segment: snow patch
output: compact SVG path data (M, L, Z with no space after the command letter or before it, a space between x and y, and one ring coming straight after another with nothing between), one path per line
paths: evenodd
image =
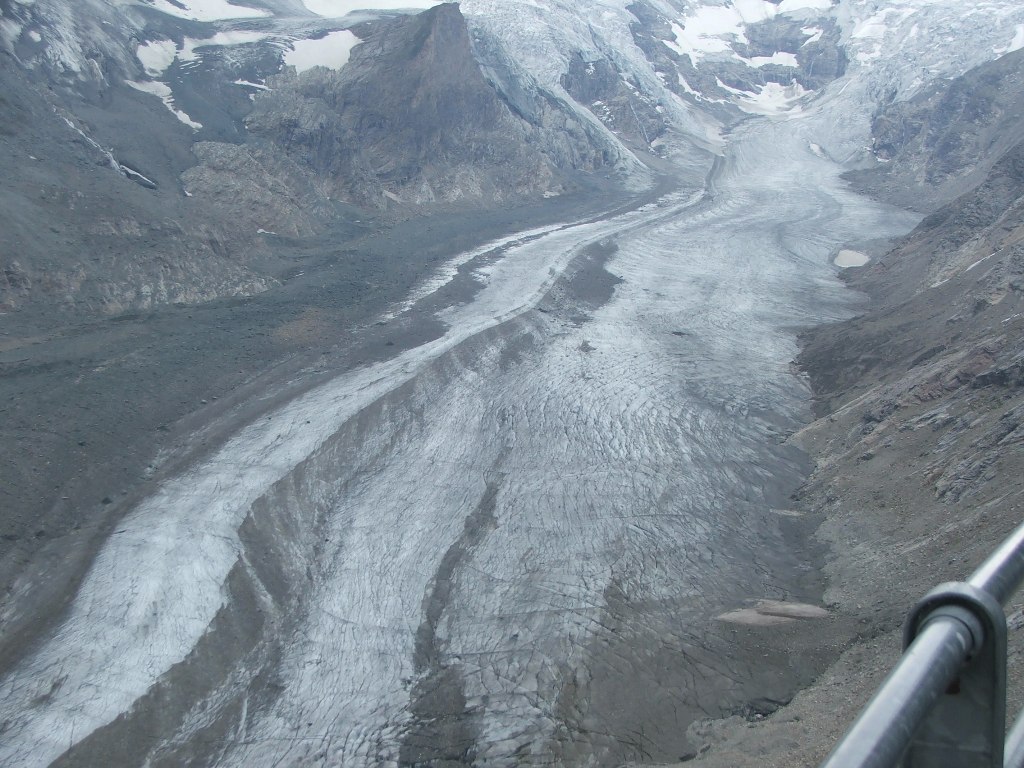
M800 30L803 34L810 36L802 45L806 46L807 45L820 41L824 34L824 30L816 27L805 27Z
M678 82L680 86L684 91L686 93L700 99L704 98L703 94L696 91L685 79L682 74L678 74Z
M151 5L157 10L169 15L190 20L205 22L245 18L259 18L271 16L268 11L232 4L226 0L177 0L173 3L168 0L151 0Z
M771 82L759 87L755 93L732 88L716 78L717 85L728 93L736 97L735 103L743 111L749 114L770 115L796 114L800 111L798 105L801 100L811 93L795 81L788 85Z
M779 51L770 56L755 57L751 59L745 59L742 61L755 68L760 68L769 65L778 65L798 68L799 64L796 55L792 53Z
M153 95L161 99L167 108L183 123L196 130L202 129L202 124L191 119L189 115L175 106L172 90L167 84L159 81L138 82L125 80L126 84L139 91Z
M861 252L848 249L844 249L839 251L838 255L834 258L834 264L839 267L844 269L864 266L869 263L871 257Z
M366 10L424 10L439 4L444 0L303 0L303 5L310 11L320 16L331 18L342 17L353 11Z
M151 77L158 77L168 69L174 61L177 54L177 46L172 40L153 40L140 45L135 52L147 75Z
M287 65L294 66L299 73L317 66L322 66L336 71L342 69L349 59L353 48L362 41L348 30L339 30L318 39L299 40L292 43L293 50L285 54L284 60Z

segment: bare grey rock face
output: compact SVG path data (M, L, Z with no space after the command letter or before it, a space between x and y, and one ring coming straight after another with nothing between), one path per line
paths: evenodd
M564 193L572 184L573 171L601 169L605 157L571 114L548 103L526 115L511 108L485 78L474 58L466 24L456 4L444 4L423 13L370 28L365 41L353 50L351 61L337 74L320 68L296 76L284 73L270 81L271 91L258 97L246 124L252 136L268 140L309 169L337 195L353 203L375 207L453 203L476 205Z
M239 238L245 239L253 233L262 232L295 238L311 237L321 230L334 212L322 183L311 177L288 156L259 143L233 144L218 142L197 142L192 150L199 162L181 175L181 182L188 193L218 210L225 228L233 230Z
M988 169L1016 144L1024 139L1024 51L1016 51L975 69L958 79L936 81L909 100L890 103L881 108L873 121L873 150L880 163L875 169L850 173L852 180L903 205L927 212L986 181Z
M579 52L570 59L568 70L562 78L562 84L568 94L581 104L586 106L615 133L631 143L650 151L655 142L665 134L667 127L661 106L644 95L637 86L615 68L613 63L603 58L588 60Z
M161 156L135 159L133 148L114 153L93 136L93 130L86 121L65 111L61 95L50 91L3 55L0 70L5 92L1 105L8 149L0 160L9 183L0 192L3 202L0 219L6 238L0 268L6 277L0 284L0 304L11 310L43 310L55 322L61 312L104 316L177 302L198 303L218 297L259 292L275 282L271 276L254 274L220 223L183 195L175 183L174 166L188 150L189 138L182 127L151 119L124 91L107 96L115 102L107 109L154 129L151 137L166 142ZM81 112L88 114L93 107L86 102ZM137 183L139 174L147 183Z

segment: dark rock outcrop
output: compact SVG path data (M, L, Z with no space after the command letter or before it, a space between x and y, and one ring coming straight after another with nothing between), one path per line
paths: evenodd
M286 72L272 80L273 91L259 97L246 123L252 136L273 143L326 184L340 198L363 205L458 203L475 205L564 192L572 186L571 173L603 167L606 157L569 112L547 104L528 118L505 102L474 59L466 25L457 4L443 4L416 16L405 17L367 29L365 41L353 50L351 60L339 73L317 68L298 75Z
M563 75L561 84L573 99L590 110L615 133L632 144L648 149L666 130L666 124L657 104L642 94L639 88L625 79L612 62L602 58L586 58L578 52L570 59L568 71Z
M929 85L908 101L889 103L873 119L873 147L876 157L884 163L873 169L851 173L849 178L870 191L903 206L928 211L961 195L984 181L991 166L1016 144L1024 140L1024 49L979 67L952 81L940 80Z

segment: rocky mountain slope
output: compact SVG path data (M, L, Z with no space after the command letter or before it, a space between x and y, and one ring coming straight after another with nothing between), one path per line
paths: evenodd
M564 109L541 99L515 112L485 78L472 54L465 20L456 4L443 4L422 13L358 31L366 36L339 73L321 67L296 75L290 71L268 80L269 93L257 99L245 125L249 133L300 164L326 185L328 195L360 205L455 203L465 205L504 203L530 197L556 196L565 192L574 171L592 171L612 166L608 150Z
M1024 139L1024 117L1020 106L1024 98L1024 78L1021 65L1024 51L1015 51L979 67L952 81L937 81L908 99L885 104L875 117L872 129L874 154L879 163L874 168L851 172L851 180L901 205L928 212L973 188L983 181L992 165L1015 145Z
M422 17L297 0L256 0L241 6L216 1L8 2L0 4L5 151L2 171L23 185L6 191L3 228L13 233L3 266L0 305L12 308L36 305L101 316L262 292L289 270L272 238L355 237L363 227L448 208L516 204L619 183L635 190L651 182L647 167L669 157L694 186L706 173L707 151L721 152L723 128L747 116L792 114L847 71L852 61L872 75L872 98L902 100L919 86L921 74L953 74L994 57L990 50L965 45L945 57L922 45L903 62L882 54L890 47L949 32L945 9L925 4L895 15L874 4L820 0L684 5L663 0L603 0L591 14L574 3L476 0L456 4L417 0ZM1008 21L1001 5L987 19L974 19L979 39ZM879 133L879 158L889 151L890 133L907 134L907 127ZM879 125L915 123L881 115Z

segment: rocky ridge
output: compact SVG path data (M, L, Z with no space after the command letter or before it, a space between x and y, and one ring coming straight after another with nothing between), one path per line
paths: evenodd
M471 52L469 34L458 4L443 4L415 16L398 19L360 33L367 35L340 73L318 67L298 75L291 70L268 80L269 91L258 96L246 121L247 131L257 140L267 141L293 158L325 186L328 194L362 206L387 207L389 203L422 205L449 203L480 205L565 193L575 171L590 171L609 167L607 153L567 111L544 101L528 113L512 110L485 78Z
M851 172L848 177L856 183L905 207L930 211L982 183L992 165L1015 145L1024 139L1024 119L1020 105L1024 100L1023 49L976 68L954 81L936 81L907 100L894 100L884 104L874 118L872 150L878 162L873 168Z

